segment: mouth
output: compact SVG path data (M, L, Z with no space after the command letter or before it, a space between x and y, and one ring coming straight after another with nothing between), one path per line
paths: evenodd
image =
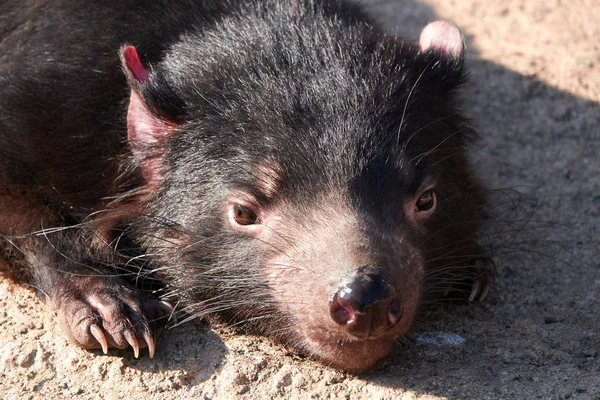
M296 320L294 326L296 340L287 341L291 344L295 344L297 349L322 363L344 370L355 373L360 373L372 367L391 353L397 340L409 331L412 325L416 310L416 298L407 298L402 313L396 311L397 307L393 301L386 305L385 309L394 311L393 316L399 320L385 325L385 329L377 331L370 330L369 334L359 335L354 331L348 328L348 322L344 325L340 325L335 319L322 313L317 316L310 314ZM338 307L333 307L328 311L339 312ZM370 322L367 326L373 326Z
M382 338L359 340L341 340L324 342L319 340L312 340L309 337L305 342L306 347L310 348L309 353L311 354L321 362L347 371L357 373L365 371L373 366L390 354L395 342L395 338L391 336Z
M359 373L364 371L372 367L388 355L390 354L397 339L401 334L395 331L395 334L389 333L376 337L361 339L354 337L338 331L326 331L319 329L309 329L301 333L301 340L297 342L299 350L322 363L350 372Z

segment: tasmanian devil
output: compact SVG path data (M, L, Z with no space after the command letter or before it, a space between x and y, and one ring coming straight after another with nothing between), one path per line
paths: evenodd
M466 299L482 299L490 289L493 264L476 242L478 229L484 219L485 189L474 176L464 149L476 135L459 108L456 91L464 79L464 44L459 29L446 21L427 24L416 44L397 39L376 26L357 6L342 0L105 0L5 0L0 3L0 233L4 263L31 281L57 313L64 331L83 348L132 347L136 355L146 346L154 354L156 333L175 308L188 318L206 317L247 327L251 331L271 335L304 353L347 370L365 370L390 352L394 341L411 327L421 304L438 294L464 293Z

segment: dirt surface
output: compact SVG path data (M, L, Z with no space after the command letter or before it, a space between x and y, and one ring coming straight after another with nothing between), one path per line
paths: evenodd
M264 338L240 335L201 323L191 323L163 332L155 358L134 359L131 351L111 351L107 357L79 349L62 338L54 316L30 290L0 279L0 398L5 399L230 399L308 398L339 399L505 399L517 398L566 399L600 399L600 245L600 3L596 0L435 0L424 2L383 0L364 1L368 8L391 31L416 40L421 28L432 19L451 19L464 29L468 50L468 64L472 74L465 93L465 108L479 128L483 139L472 152L482 174L494 189L516 188L521 196L499 191L494 199L503 213L484 240L493 249L498 265L498 283L486 303L459 307L441 307L423 316L415 333L401 342L392 356L370 372L356 377L300 358ZM455 333L466 340L462 345L427 345L416 340L421 331Z

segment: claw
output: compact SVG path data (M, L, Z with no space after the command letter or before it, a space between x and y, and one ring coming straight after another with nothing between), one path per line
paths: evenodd
M90 327L90 332L94 338L98 341L101 346L103 353L106 354L108 353L108 345L107 340L101 328L96 324L92 324Z
M159 303L161 307L162 310L167 314L171 314L173 311L174 307L169 302L162 300Z
M472 290L469 297L469 302L473 302L477 295L481 284L479 280L475 280L473 283Z
M147 330L143 335L148 347L149 353L149 357L152 358L154 357L155 349L155 342L153 337Z
M169 303L165 301L160 301L159 304L160 312L161 310L164 315L160 317L168 317L168 319L174 318L175 317L174 310L174 306Z
M126 340L131 346L133 349L135 358L139 358L139 345L138 341L134 335L128 330L126 330L123 335Z
M479 293L479 302L483 302L488 295L491 289L493 283L495 267L493 260L488 258L484 260L482 259L477 261L477 265L478 265L481 271L481 278L476 280L475 279L473 290L477 289Z
M490 284L486 284L485 286L484 284L483 290L479 298L479 302L483 302L489 293L491 288L491 286Z
M162 300L158 303L159 305L160 311L164 314L159 318L167 318L167 321L173 320L173 322L177 323L177 317L175 314L175 308L172 304Z

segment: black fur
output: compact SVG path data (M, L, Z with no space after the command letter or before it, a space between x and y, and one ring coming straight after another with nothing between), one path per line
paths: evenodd
M428 268L460 266L481 255L475 241L484 200L483 189L472 176L464 148L476 135L458 108L454 92L464 80L463 61L427 51L381 32L358 8L338 0L262 1L133 1L77 2L70 0L16 2L11 0L0 5L3 26L0 47L0 215L0 234L21 251L38 287L50 296L64 300L57 292L83 293L90 282L65 284L64 275L113 276L105 285L132 287L133 298L146 308L144 298L157 296L178 302L193 316L217 315L228 321L244 321L261 332L276 327L287 333L293 320L272 297L273 287L264 281L265 262L277 248L231 231L224 209L233 190L251 194L260 210L287 210L281 218L295 229L281 228L280 236L295 243L295 235L310 225L302 217L312 213L330 193L338 193L356 213L369 252L384 263L394 235L422 251ZM162 156L159 188L150 192L127 142L126 117L130 88L120 65L118 50L125 44L135 46L151 77L137 86L147 106L159 118L172 122L177 129L154 153ZM416 230L406 221L401 205L413 198L426 179L435 179L439 210ZM256 166L276 166L277 191L267 194L257 183ZM150 277L151 294L141 294L140 277ZM51 227L67 228L49 233ZM30 233L44 229L44 235Z

